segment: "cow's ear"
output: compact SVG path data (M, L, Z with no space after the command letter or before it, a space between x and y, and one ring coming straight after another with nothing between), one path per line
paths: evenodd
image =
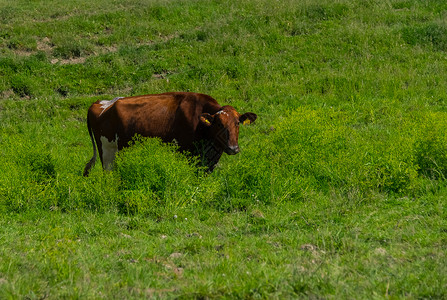
M204 113L199 116L199 118L200 122L206 126L211 126L212 122L213 122L214 118L213 116L207 113Z
M241 123L244 125L250 124L254 122L257 118L257 115L253 113L249 112L246 113L240 116L239 121Z

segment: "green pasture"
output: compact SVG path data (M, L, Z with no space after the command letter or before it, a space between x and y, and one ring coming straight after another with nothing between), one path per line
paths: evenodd
M139 298L318 299L442 299L447 298L447 2L435 0L278 1L256 0L239 1L221 0L49 0L0 0L0 299L135 299ZM175 145L166 145L155 139L137 138L134 146L119 153L114 171L103 173L99 162L86 179L81 174L93 151L86 127L86 112L95 100L168 91L192 91L211 95L222 105L233 105L240 113L252 111L259 116L255 123L241 128L239 141L242 152L235 156L224 155L214 172L208 175L194 163L194 159L177 153Z

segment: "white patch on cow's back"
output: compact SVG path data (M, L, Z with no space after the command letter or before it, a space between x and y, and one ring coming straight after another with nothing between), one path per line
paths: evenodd
M104 100L100 101L101 108L103 109L101 113L100 114L100 115L108 108L112 105L118 100L124 98L122 97L117 97L112 100Z
M100 141L101 139L102 148L103 168L105 170L110 170L112 169L116 153L117 151L118 153L118 136L116 135L114 140L110 141L104 136L101 136Z

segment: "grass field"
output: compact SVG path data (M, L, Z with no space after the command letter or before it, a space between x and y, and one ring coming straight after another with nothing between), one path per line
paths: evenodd
M180 0L69 0L0 0L0 299L48 299L219 298L274 299L300 298L327 299L445 299L447 295L447 24L447 2L435 0L280 1ZM239 112L251 111L259 115L255 124L240 129L241 153L235 156L224 155L213 174L205 174L172 147L155 140L142 140L119 155L114 172L103 172L98 164L87 179L81 173L92 152L86 125L86 111L94 100L168 91L191 91L209 94L223 104L233 105Z

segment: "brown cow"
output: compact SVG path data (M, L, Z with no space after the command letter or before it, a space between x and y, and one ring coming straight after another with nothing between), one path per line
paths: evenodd
M196 93L178 92L120 98L109 100L98 101L92 104L88 111L87 124L93 147L93 156L87 164L84 171L84 176L88 176L90 169L94 166L97 156L95 141L104 170L111 170L116 152L129 145L129 143L136 134L146 137L159 137L165 142L176 141L180 151L186 151L194 155L199 155L202 161L209 171L213 170L223 152L232 155L239 153L238 139L240 123L247 124L256 121L257 115L249 112L241 115L231 106L222 106L210 96Z

